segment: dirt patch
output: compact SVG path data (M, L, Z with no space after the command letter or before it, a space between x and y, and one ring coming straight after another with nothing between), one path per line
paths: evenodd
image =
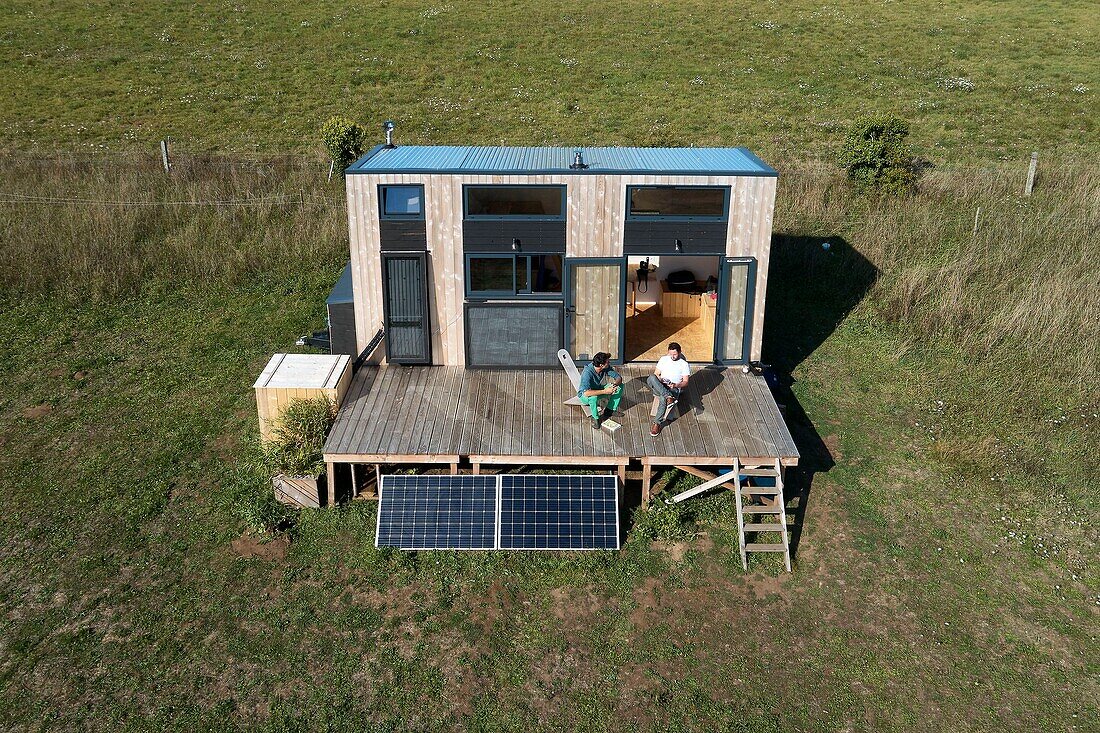
M823 438L823 442L829 452L831 458L834 463L840 463L843 458L843 453L840 447L840 440L838 435L833 434Z
M274 561L279 561L285 558L289 544L289 539L284 535L268 541L249 533L245 533L231 543L231 549L241 558L256 558Z
M592 617L606 610L609 604L608 599L600 597L595 586L588 586L578 589L571 589L567 587L555 588L550 591L550 612L553 617L562 622L564 627L571 628L580 628L585 626Z
M486 634L490 633L495 626L513 610L523 602L519 593L507 587L500 580L495 580L489 587L482 602L471 608L470 617L472 621L480 626Z
M86 370L79 370L72 375L72 378L77 381L82 381L86 379L90 376L90 371Z
M48 371L47 375L52 378L59 378L63 377L68 373L67 369L59 367L60 368L55 368Z
M714 543L709 535L704 534L692 540L668 543L657 541L651 542L650 549L657 551L667 551L671 559L678 563L682 562L687 552L693 550L705 554L709 553L714 548Z
M634 589L633 596L635 607L630 616L630 621L636 629L643 630L650 627L649 616L659 608L663 584L661 579L651 577L645 579L641 586Z
M50 414L53 410L52 406L48 404L43 404L32 407L23 408L22 414L24 418L33 419L38 419Z
M221 459L226 461L230 461L236 459L239 442L237 437L231 434L223 434L214 439L211 443L211 448L216 456Z

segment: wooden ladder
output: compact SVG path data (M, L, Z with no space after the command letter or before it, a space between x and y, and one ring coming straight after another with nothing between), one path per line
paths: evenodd
M762 552L783 553L786 571L791 572L789 541L783 490L782 469L780 462L777 458L774 465L741 468L739 460L734 463L734 473L736 485L735 496L739 533L740 551L743 569L747 570L747 552ZM777 543L746 543L745 532L772 532L780 534L781 541ZM768 487L742 484L742 476L749 478L758 477L774 478L775 485ZM776 515L779 522L745 522L745 515ZM759 498L760 503L745 503L743 499L752 502Z

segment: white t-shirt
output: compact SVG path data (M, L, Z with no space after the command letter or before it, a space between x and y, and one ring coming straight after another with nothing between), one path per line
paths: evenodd
M663 381L677 384L691 373L690 364L681 356L678 360L673 360L670 356L665 355L658 361L657 368Z

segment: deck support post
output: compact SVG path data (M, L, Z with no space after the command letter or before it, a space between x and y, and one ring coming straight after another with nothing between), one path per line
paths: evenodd
M327 472L327 507L331 508L331 507L335 506L335 463L329 462L326 464Z
M641 499L643 507L647 507L651 499L652 477L652 466L648 463L644 463L642 467L642 495Z
M617 468L617 474L620 482L625 484L626 480L627 468L626 464L619 464Z
M357 497L359 493L359 488L357 480L357 475L356 464L353 463L349 464L351 476L351 498L353 499Z
M458 475L458 463L449 463L450 471L450 475Z
M472 468L472 475L480 475L480 463L475 462L471 464Z

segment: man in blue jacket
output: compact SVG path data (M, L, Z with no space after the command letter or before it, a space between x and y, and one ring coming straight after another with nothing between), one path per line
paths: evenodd
M598 430L601 426L601 421L613 415L620 405L623 393L622 378L610 365L610 353L598 352L593 356L591 361L582 371L579 384L578 397L583 404L588 406L592 417L592 427ZM607 401L607 411L601 412L599 405L600 401Z

